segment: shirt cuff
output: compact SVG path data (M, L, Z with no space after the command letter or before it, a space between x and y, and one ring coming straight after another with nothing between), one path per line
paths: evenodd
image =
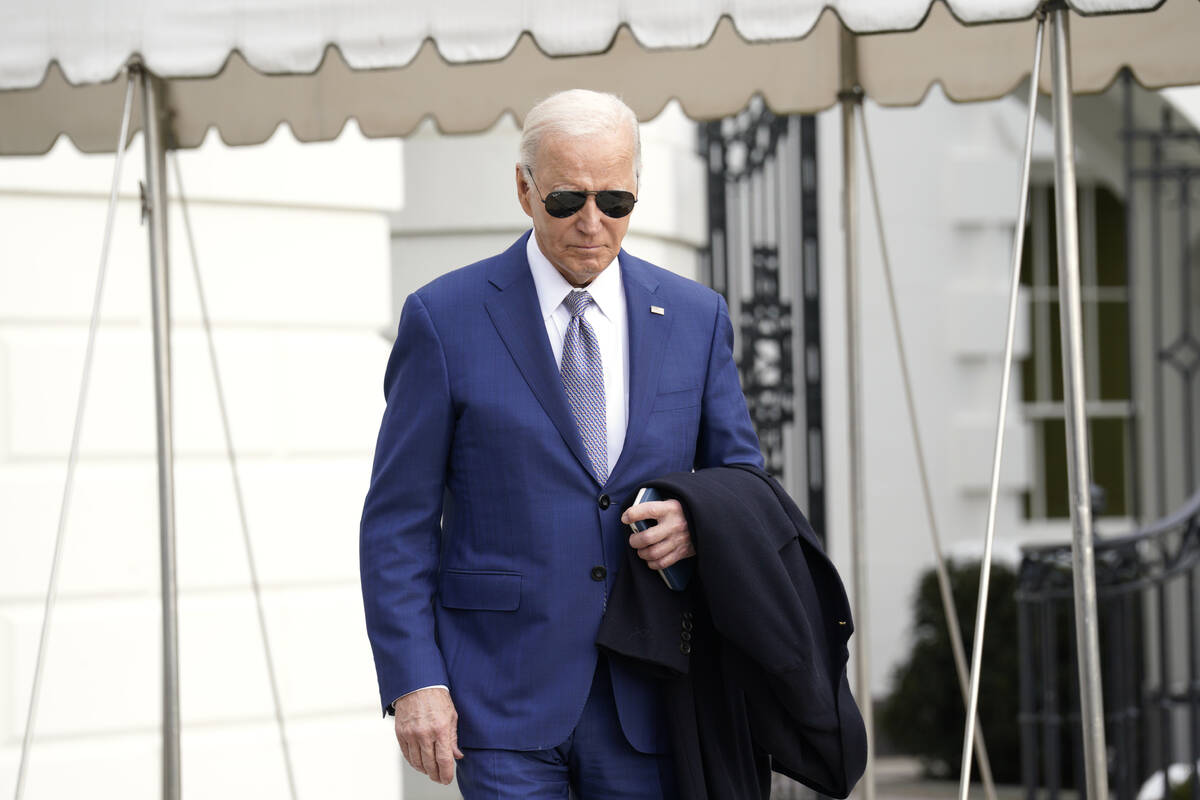
M394 700L389 709L394 714L396 702L418 691L422 691L426 689L439 688L449 691L448 685L436 684L419 688L398 697Z

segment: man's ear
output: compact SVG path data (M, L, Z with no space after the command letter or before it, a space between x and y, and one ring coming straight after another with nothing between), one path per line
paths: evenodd
M517 164L515 168L516 187L519 201L523 210L527 216L532 218L533 214L530 202L530 187L526 172L524 168L521 164Z

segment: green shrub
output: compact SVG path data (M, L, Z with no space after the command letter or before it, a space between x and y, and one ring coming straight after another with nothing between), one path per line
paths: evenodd
M931 569L921 576L913 602L912 646L907 659L893 671L891 692L880 708L879 723L884 733L899 751L918 757L929 775L956 778L960 775L961 753L965 724L965 713L935 571ZM995 780L1001 783L1020 782L1018 650L1015 571L1005 565L993 564L980 681L979 714ZM979 561L959 564L952 561L947 564L968 660L971 654L979 580ZM979 780L977 761L973 768L974 780Z

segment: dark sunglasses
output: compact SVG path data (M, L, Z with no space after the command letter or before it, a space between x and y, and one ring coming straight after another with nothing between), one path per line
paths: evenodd
M597 208L609 218L623 218L631 213L637 200L633 193L619 190L579 191L553 191L548 196L543 197L533 178L531 170L526 168L527 174L548 214L556 218L567 218L578 212L586 203L588 196L594 196Z

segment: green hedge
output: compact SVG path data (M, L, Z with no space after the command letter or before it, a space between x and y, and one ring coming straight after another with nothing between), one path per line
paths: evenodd
M878 713L881 729L898 751L918 757L930 776L959 778L965 714L935 572L932 568L921 576L913 602L912 646L907 659L893 671L891 692ZM979 712L995 780L1000 783L1020 782L1020 757L1017 715L1019 706L1017 617L1015 597L1016 573L1007 566L995 564L992 570L980 682ZM971 652L979 583L979 561L959 564L950 561L948 567L968 660ZM978 780L977 763L973 769L974 780Z

